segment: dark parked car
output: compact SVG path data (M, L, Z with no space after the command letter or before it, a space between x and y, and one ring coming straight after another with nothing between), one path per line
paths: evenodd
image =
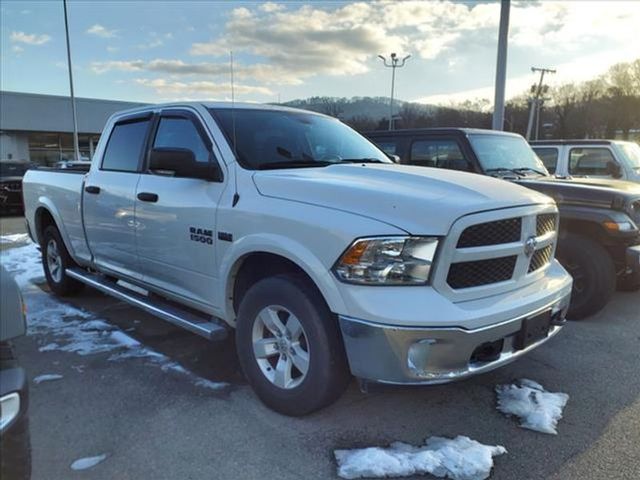
M5 213L14 211L19 212L23 212L22 183L22 178L31 165L25 162L5 161L0 161L0 213Z
M604 307L617 287L631 291L640 288L640 186L634 183L609 179L571 178L558 178L550 176L543 163L520 135L489 130L454 128L436 128L372 132L365 134L386 153L400 157L400 163L457 170L489 175L513 181L553 197L557 202L560 213L560 235L556 256L574 278L571 306L568 315L569 319L580 319L595 313Z
M11 344L11 340L25 334L26 326L23 301L18 287L8 272L0 265L0 423L0 478L10 480L30 479L31 465L30 439L27 413L28 407L28 391L26 377L24 369L20 367Z

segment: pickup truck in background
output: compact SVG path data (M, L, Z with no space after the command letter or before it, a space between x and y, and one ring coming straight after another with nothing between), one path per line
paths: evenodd
M550 173L560 177L580 177L617 179L640 183L640 146L634 142L611 140L544 140L530 142L531 146Z
M601 310L609 301L617 287L624 290L637 290L640 286L640 186L634 183L608 179L572 178L556 178L551 175L521 135L489 130L454 128L421 129L372 132L365 134L387 154L400 156L400 163L405 164L473 172L505 179L548 195L556 200L560 214L560 231L557 255L560 262L574 278L572 298L568 318L574 320L585 318Z
M32 239L41 246L45 275L52 291L59 295L75 294L85 283L205 337L218 340L234 329L239 361L250 384L267 406L289 415L302 415L327 405L339 397L353 375L363 380L396 384L424 384L449 382L499 367L522 356L560 332L570 300L572 277L553 259L557 236L557 207L551 198L508 182L457 172L395 165L370 142L334 118L306 111L251 104L183 103L139 108L114 115L107 123L88 173L69 170L29 170L24 181L27 226Z

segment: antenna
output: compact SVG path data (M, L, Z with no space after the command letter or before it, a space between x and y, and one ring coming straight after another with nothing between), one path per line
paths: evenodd
M235 111L235 101L234 78L234 73L233 52L234 51L230 50L230 69L231 91L232 113L232 146L234 155L236 160L236 165L238 160L236 136ZM239 200L239 197L237 181L237 174L238 170L237 165L234 174L234 183L235 191L233 196L232 207L235 207Z

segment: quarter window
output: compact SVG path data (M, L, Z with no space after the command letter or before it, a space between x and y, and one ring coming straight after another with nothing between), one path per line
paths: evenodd
M414 142L411 147L410 160L410 164L424 166L464 171L472 171L471 165L465 158L459 146L455 140L419 140Z
M610 151L606 148L596 148L590 147L588 148L574 148L570 150L569 165L569 173L573 175L610 176L611 175L608 164L616 161Z
M149 119L145 119L116 124L112 132L106 147L101 168L104 170L110 170L126 172L137 172L139 168L141 155L145 144L149 123Z
M154 148L183 148L191 150L194 153L196 162L209 163L210 151L193 122L189 118L175 117L162 117L159 123L154 143Z

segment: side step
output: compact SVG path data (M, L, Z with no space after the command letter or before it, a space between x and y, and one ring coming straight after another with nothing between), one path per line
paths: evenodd
M77 268L65 270L69 276L81 282L106 294L128 303L164 320L211 340L221 340L227 337L228 330L223 326L207 319L206 315L200 315L187 311L156 297L151 298L137 293L103 277Z

